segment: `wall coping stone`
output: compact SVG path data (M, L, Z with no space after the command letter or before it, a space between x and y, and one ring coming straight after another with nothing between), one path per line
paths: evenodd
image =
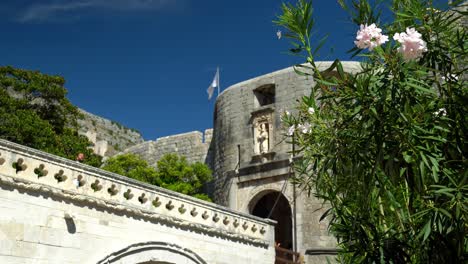
M238 83L228 87L220 93L216 99L216 103L217 102L224 97L225 93L226 92L250 84L250 83L266 79L266 78L273 77L277 75L288 73L294 73L294 67L288 67L283 69L276 71L247 80ZM354 61L341 61L346 71L360 70L360 62ZM324 70L328 69L332 65L334 61L317 61L316 64L319 69ZM271 79L268 84L272 84Z

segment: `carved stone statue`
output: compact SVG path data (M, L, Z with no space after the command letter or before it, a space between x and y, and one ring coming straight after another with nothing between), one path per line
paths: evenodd
M269 138L268 127L268 123L260 123L258 127L257 126L258 131L257 136L257 141L258 151L260 154L267 153L269 150Z

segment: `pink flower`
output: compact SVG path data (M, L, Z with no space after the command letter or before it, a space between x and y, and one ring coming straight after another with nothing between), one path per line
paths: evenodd
M295 126L293 125L289 127L287 134L288 136L292 136L294 134L295 130Z
M402 53L403 57L406 61L411 60L417 59L422 57L422 53L427 51L426 42L422 39L422 35L413 28L406 28L406 32L399 33L395 33L393 37L394 40L399 42L402 45L398 49L399 52Z
M357 33L356 37L356 41L354 41L355 45L359 48L362 49L369 48L369 50L373 50L374 48L383 44L388 41L388 36L382 34L382 29L378 28L374 23L370 25L369 26L361 24L360 29Z

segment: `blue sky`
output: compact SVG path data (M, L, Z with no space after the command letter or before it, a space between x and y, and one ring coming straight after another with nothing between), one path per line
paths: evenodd
M275 32L279 29L271 22L280 11L281 0L238 0L234 1L214 0L10 0L1 0L0 7L2 38L0 45L0 65L6 65L60 75L65 78L70 100L76 105L88 111L137 129L148 139L212 127L214 100L208 101L206 90L212 80L217 65L221 67L221 87L225 88L238 82L290 66L302 61L285 53L289 47L287 39L278 40ZM345 12L332 0L315 0L314 5L319 35L330 34L328 45L322 50L319 58L325 60L348 57L345 52L351 47L357 27L349 22Z

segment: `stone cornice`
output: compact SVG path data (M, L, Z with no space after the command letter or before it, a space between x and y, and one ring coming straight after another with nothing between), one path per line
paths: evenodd
M270 105L261 106L257 108L253 111L251 112L251 116L253 117L258 116L262 114L266 114L274 112L275 110L274 104L268 104Z
M44 192L69 199L95 204L115 210L124 211L163 222L198 230L223 237L254 244L261 246L268 246L273 238L275 221L267 220L234 211L227 208L178 193L144 183L96 168L49 154L4 140L0 140L0 184L7 184L40 192Z

